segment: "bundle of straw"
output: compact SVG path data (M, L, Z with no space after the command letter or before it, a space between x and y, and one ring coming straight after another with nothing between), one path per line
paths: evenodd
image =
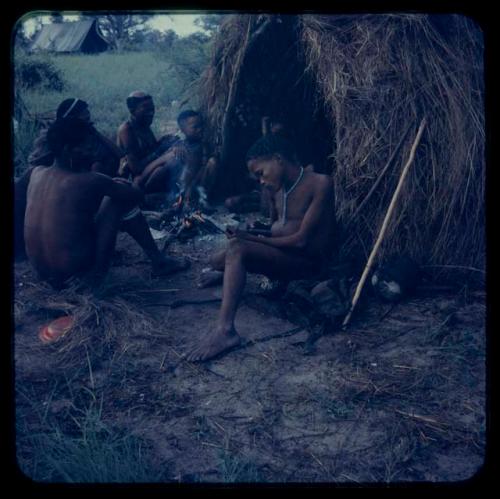
M484 214L485 170L484 92L483 85L483 42L481 32L473 22L462 16L415 15L302 16L302 35L308 68L317 80L334 127L334 179L336 187L336 207L340 221L351 228L342 248L345 255L363 247L365 259L380 227L419 122L424 114L428 117L427 131L403 190L398 211L391 222L381 254L407 253L418 261L439 267L467 267L484 270L485 260Z

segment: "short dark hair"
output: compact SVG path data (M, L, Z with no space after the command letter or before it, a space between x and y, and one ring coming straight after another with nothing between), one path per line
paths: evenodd
M133 112L140 104L146 100L151 100L153 96L149 95L145 95L143 96L138 97L134 96L131 96L127 97L126 102L129 112Z
M87 102L77 98L68 98L61 102L58 107L56 113L56 118L59 119L70 117L79 114L83 111L88 108Z
M201 117L201 113L197 111L191 110L185 110L180 113L177 118L177 122L180 127L181 123L187 119L193 117L197 117L195 116Z
M47 143L49 148L57 159L61 154L65 146L73 147L83 142L88 135L92 127L90 124L74 117L68 117L66 118L58 119L52 123L47 132Z
M246 155L246 161L259 158L270 157L276 154L280 154L286 159L293 162L297 160L297 154L294 145L288 140L279 135L267 134L256 141L249 149Z

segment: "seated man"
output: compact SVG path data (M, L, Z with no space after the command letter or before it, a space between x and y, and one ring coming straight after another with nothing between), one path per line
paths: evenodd
M164 275L187 267L186 263L167 258L161 254L153 240L146 222L137 206L142 198L142 192L125 179L113 179L105 175L89 171L92 159L85 146L85 142L91 132L89 124L81 120L73 118L64 118L52 124L47 133L48 144L55 157L54 166L33 168L26 173L16 186L17 191L24 194L26 201L24 221L24 233L26 254L41 279L45 280L57 288L62 288L69 278L86 275L90 284L99 284L107 272L119 228L128 232L141 246L153 263L153 275Z
M217 172L218 163L215 157L208 158L207 147L203 140L203 123L200 113L192 110L185 110L179 114L177 120L179 127L185 138L176 142L162 155L148 165L144 170L142 175L136 180L141 187L151 175L162 178L166 189L173 197L181 193L184 206L189 207L198 203L204 204L211 193Z
M119 168L120 159L123 155L118 147L110 140L92 126L88 129L92 132L87 137L86 142L86 146L92 156L92 161L91 170L111 176L116 176ZM86 102L77 98L70 98L61 102L56 111L56 120L60 120L68 117L79 119L92 125L90 112ZM28 159L29 166L49 166L53 164L54 160L54 155L47 142L47 130L46 128L41 131L34 144L34 149Z
M241 340L235 329L234 320L245 282L247 272L263 274L271 279L287 280L312 278L323 269L334 248L336 232L334 205L334 191L332 179L328 176L307 171L299 164L292 144L281 137L270 134L259 139L247 152L247 166L251 173L258 178L262 187L270 193L274 207L270 237L236 230L228 230L229 245L226 250L214 256L211 263L213 269L223 273L223 284L222 303L217 324L197 348L188 355L187 359L193 361L205 360L239 344Z
M161 192L165 191L167 169L157 168L158 164L146 171L146 167L164 153L178 138L169 134L157 140L151 128L155 111L155 107L152 97L141 91L133 91L126 100L130 115L129 119L120 126L117 133L117 145L124 152L125 156L120 166L120 176L131 177L146 193Z

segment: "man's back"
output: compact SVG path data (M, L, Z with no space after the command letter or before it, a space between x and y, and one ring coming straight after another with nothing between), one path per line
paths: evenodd
M68 171L58 167L36 167L31 175L28 187L24 231L27 255L34 266L43 273L44 268L49 268L52 272L71 273L87 258L94 245L94 219L103 198L103 178L110 181L106 176L97 173L85 172L80 173Z

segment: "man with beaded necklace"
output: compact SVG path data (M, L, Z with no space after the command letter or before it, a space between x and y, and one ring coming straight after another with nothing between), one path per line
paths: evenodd
M227 230L228 247L211 258L212 275L217 271L223 280L222 302L217 325L186 357L191 361L201 361L206 360L238 345L242 341L233 324L245 284L247 272L262 274L272 279L288 280L314 278L322 269L333 252L336 240L336 227L334 201L334 187L331 177L313 172L300 165L292 143L282 137L270 134L259 139L248 151L246 158L249 171L270 194L272 207L271 212L272 227L269 236L252 234L245 231Z

